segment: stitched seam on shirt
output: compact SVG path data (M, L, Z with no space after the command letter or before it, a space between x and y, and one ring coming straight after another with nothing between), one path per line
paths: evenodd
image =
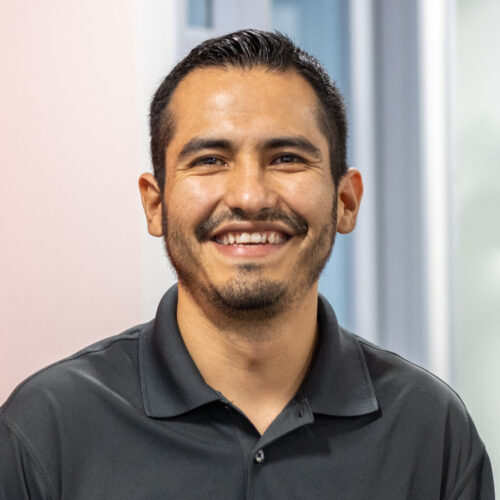
M26 439L22 436L22 432L18 430L13 422L9 422L7 417L2 413L0 413L0 417L26 451L38 470L46 486L50 496L50 498L54 499L56 498L55 489L51 481L49 475L45 471L40 462L36 457L35 453L33 452Z
M472 477L481 460L484 456L486 451L485 447L483 446L482 450L477 459L472 463L475 464L471 468L469 473L465 475L461 482L458 483L459 486L455 489L456 493L454 494L452 490L452 496L449 497L448 500L458 499Z
M9 397L1 407L4 411L7 409L11 402L20 390L30 381L34 378L47 370L64 363L72 361L88 354L92 354L100 352L108 348L117 342L122 341L137 341L137 336L140 331L140 329L134 337L123 337L110 339L108 343L105 343L102 347L90 350L87 348L59 361L51 364L39 370L30 376L18 385Z
M141 339L138 339L136 348L137 356L137 371L140 390L144 410L147 415L151 407L150 402L149 393L146 387L147 383L146 382L146 378L143 373L144 368L142 367L143 363L142 364L141 347Z
M378 400L376 397L372 379L371 378L369 371L364 353L359 342L357 342L356 345L357 349L358 361L360 365L361 369L363 373L365 385L370 388L370 402L374 397L378 408L379 407Z
M448 384L443 380L430 371L423 367L415 363L392 351L385 349L379 347L375 345L356 335L351 333L359 342L361 344L366 347L380 352L394 355L402 361L411 365L418 369L419 369L430 375L432 378L440 382L445 385L457 396L466 409L466 406L459 394Z

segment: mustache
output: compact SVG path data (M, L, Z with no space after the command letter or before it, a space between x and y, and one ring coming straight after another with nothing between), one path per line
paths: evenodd
M305 219L297 213L293 212L287 213L282 210L275 208L265 208L254 214L250 214L239 208L235 208L229 213L222 214L218 216L209 216L200 221L195 230L195 236L199 242L207 240L209 234L217 228L221 223L232 221L250 221L254 222L273 221L280 221L284 223L293 230L293 233L298 236L305 236L308 230L308 225Z

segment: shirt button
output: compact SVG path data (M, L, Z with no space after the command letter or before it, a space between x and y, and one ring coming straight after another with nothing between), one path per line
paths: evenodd
M264 451L261 449L257 451L254 458L256 463L260 463L259 464L263 462L265 458Z

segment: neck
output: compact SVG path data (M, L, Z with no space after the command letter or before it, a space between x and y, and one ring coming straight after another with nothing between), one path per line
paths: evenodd
M208 385L220 392L250 419L259 432L263 432L295 394L303 381L311 360L316 340L317 284L285 311L272 318L236 321L217 314L200 305L183 286L179 284L177 319L184 342L192 358Z

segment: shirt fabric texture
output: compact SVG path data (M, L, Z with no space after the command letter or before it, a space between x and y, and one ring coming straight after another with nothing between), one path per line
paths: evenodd
M490 460L461 399L445 384L425 370L340 328L329 304L320 296L318 307L319 340L309 372L300 390L262 436L240 410L205 383L184 345L176 321L177 289L174 285L162 299L155 319L91 346L35 374L20 385L2 407L0 414L0 500L46 499L86 500L163 499L347 499L404 499L489 500L494 498Z

